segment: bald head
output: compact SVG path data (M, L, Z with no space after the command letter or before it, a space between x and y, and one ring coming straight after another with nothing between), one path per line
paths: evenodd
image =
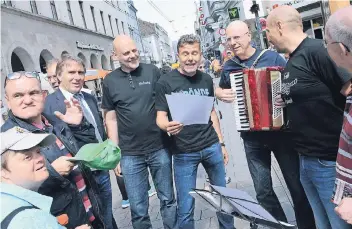
M120 64L124 71L129 72L130 72L136 69L139 65L139 53L137 47L135 43L129 36L125 35L119 35L114 39L113 44L115 55Z
M237 20L232 22L228 25L228 26L226 30L226 32L227 34L235 30L241 32L242 34L248 32L249 32L248 26L245 22Z
M302 18L298 11L293 7L284 5L285 6L280 6L271 11L267 19L267 24L271 25L275 25L279 23L284 23L287 25L292 29L298 29L302 30L303 28L302 22Z
M118 53L122 51L123 47L127 45L127 46L132 45L136 46L134 40L133 42L132 38L126 35L119 35L114 39L113 44L114 48L116 53Z

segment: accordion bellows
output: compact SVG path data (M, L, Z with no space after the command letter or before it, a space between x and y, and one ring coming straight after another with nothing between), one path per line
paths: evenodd
M281 91L281 75L282 67L265 67L267 68L249 69L245 69L239 72L232 72L230 75L231 86L236 95L236 99L233 105L236 122L237 131L269 131L280 130L284 123L284 118L283 109L275 107L275 98Z

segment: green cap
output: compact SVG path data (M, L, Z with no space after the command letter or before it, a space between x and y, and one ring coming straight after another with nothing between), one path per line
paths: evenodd
M110 140L108 139L101 143L93 143L84 145L78 152L75 157L68 159L70 161L80 161L85 165L91 168L101 170L108 170L115 169L121 158L121 151L119 147Z

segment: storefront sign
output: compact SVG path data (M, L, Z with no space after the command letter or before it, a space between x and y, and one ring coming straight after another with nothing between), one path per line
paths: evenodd
M92 44L85 44L81 42L77 41L76 42L77 48L85 49L96 50L100 51L104 51L104 48L98 45Z
M205 26L206 22L205 21L203 10L203 8L201 5L198 9L199 21L200 26Z

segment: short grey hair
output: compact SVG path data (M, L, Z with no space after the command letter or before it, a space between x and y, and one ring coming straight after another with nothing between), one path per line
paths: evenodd
M350 19L341 20L341 18L332 16L328 21L325 28L326 28L326 32L333 42L340 42L347 46L351 51L352 49L352 30L350 26L347 24L352 24L352 20ZM345 20L350 20L349 22Z
M178 41L177 46L177 50L179 53L179 48L186 44L192 44L190 45L197 43L199 44L199 48L200 46L200 42L201 44L200 38L196 35L190 34L185 35L181 36L179 40Z
M50 68L50 66L52 66L54 64L58 64L60 60L56 58L54 58L52 59L48 61L47 61L46 65L46 69Z
M82 59L78 58L68 55L64 55L62 59L62 60L59 61L56 68L56 75L59 76L61 75L64 70L67 66L69 62L75 62L83 66L84 70L84 72L86 72L86 68L84 62L83 63Z

